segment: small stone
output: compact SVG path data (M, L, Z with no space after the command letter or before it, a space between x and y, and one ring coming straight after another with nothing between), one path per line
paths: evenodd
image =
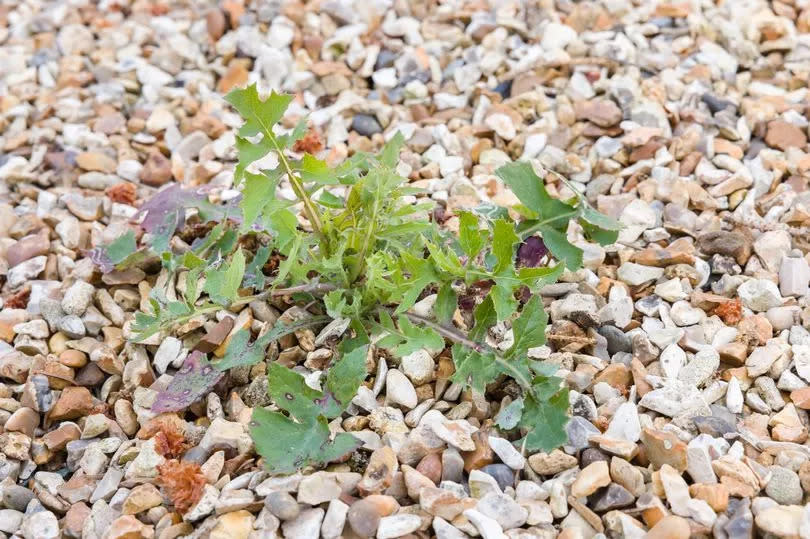
M76 281L65 293L61 303L63 311L69 315L83 315L92 300L95 290L93 286L83 281Z
M151 484L148 483L138 486L132 489L124 502L122 506L122 514L127 515L134 515L160 505L163 504L163 499L157 488Z
M341 493L341 488L335 479L330 474L323 472L318 472L304 477L299 485L298 494L298 501L313 506L338 498Z
M209 535L209 539L248 539L253 531L255 518L251 513L245 510L237 510L225 514L219 517L217 524Z
M377 493L381 492L390 486L393 480L394 474L398 469L398 463L396 455L391 447L385 446L374 451L370 457L363 477L357 486L358 490L362 493Z
M116 161L104 154L97 152L81 152L76 157L76 164L84 170L103 172L109 174L115 172L116 166Z
M807 136L800 128L784 120L775 120L768 123L765 138L766 145L779 149L786 152L789 148L803 148L807 143Z
M778 466L771 466L769 470L771 474L771 478L764 490L768 496L780 504L787 505L801 504L803 493L798 474L791 470Z
M637 468L622 458L614 456L611 460L610 465L610 475L612 480L623 487L634 496L640 496L644 491L644 476Z
M56 420L77 419L90 413L93 407L93 397L87 388L71 386L65 388L62 392L59 398L50 411L49 416L51 420Z
M609 471L608 463L605 461L597 461L589 465L585 468L581 470L571 487L571 493L574 497L579 498L591 495L598 489L609 485L611 481Z
M492 436L488 436L489 444L492 449L498 456L504 464L515 470L520 470L524 468L526 460L514 446L512 443L505 439Z
M435 366L433 358L427 350L421 349L402 357L400 367L402 371L411 381L415 386L419 386L429 382L433 379Z
M415 531L421 526L422 522L421 518L417 515L409 514L399 514L381 518L377 530L376 538L381 539L392 539L404 536Z
M771 308L780 306L782 303L782 298L776 285L773 281L766 279L750 279L737 287L737 293L745 306L756 312L764 312Z
M714 231L703 234L698 237L698 246L701 251L708 255L719 254L734 257L739 264L744 264L750 256L752 251L751 241L743 234L739 232L719 231Z
M490 492L478 501L476 506L476 510L488 517L494 520L505 530L521 527L525 523L528 517L528 511L509 496L501 493Z
M409 409L416 407L418 401L416 391L410 380L400 371L396 369L390 369L386 376L386 397L388 401Z
M664 517L655 524L646 535L646 539L689 539L691 535L691 529L687 520L678 516L671 515Z
M12 268L23 262L38 256L46 255L51 247L47 235L41 234L33 234L22 238L12 245L6 250L6 260L8 267Z
M601 99L597 100L576 102L575 111L578 120L585 120L590 121L601 127L610 127L620 122L622 118L622 111L613 101L606 99Z
M342 535L347 518L347 514L349 509L348 505L339 500L335 499L330 502L321 526L321 535L323 539L336 539Z
M779 270L779 279L780 293L784 296L797 296L802 297L807 295L810 282L810 265L804 257L800 256L800 251L798 256L787 256L783 258Z
M498 522L474 509L469 509L464 511L464 515L475 527L483 539L502 539L506 536L504 536L502 527L498 523Z
M149 153L146 161L139 175L141 182L148 186L159 187L170 181L172 177L171 166L171 161L167 158L157 149L152 149Z
M677 470L666 464L660 468L660 477L661 483L666 494L667 501L674 513L681 516L689 516L690 512L688 504L690 497L688 487L686 483Z
M557 448L549 453L537 453L528 457L529 464L533 471L539 475L546 476L554 475L571 468L576 467L578 462L576 457L566 454Z
M300 512L300 506L294 497L287 492L279 491L270 492L265 498L265 505L270 512L279 519L283 521L294 519Z
M141 538L148 539L154 537L154 531L151 526L141 523L138 519L131 515L123 515L114 520L110 525L106 535L110 539L128 539Z
M13 534L19 530L23 521L24 515L22 511L11 509L0 509L0 531L9 534Z
M804 511L803 507L796 505L789 505L785 506L777 506L766 509L760 512L756 515L755 522L757 526L761 531L769 533L779 537L799 537L799 533L802 522Z
M588 506L596 512L606 512L614 509L618 509L629 506L635 501L635 497L626 489L622 485L612 483L605 488L598 491L589 498Z
M18 532L26 539L57 539L60 535L59 525L56 516L50 511L44 510L26 515Z
M363 136L370 136L374 134L382 132L382 127L374 116L363 114L356 114L352 120L351 129Z

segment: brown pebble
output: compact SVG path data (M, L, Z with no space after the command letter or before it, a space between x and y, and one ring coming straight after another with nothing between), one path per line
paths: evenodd
M670 515L662 518L647 534L646 539L688 539L691 535L691 529L687 520L681 517Z
M416 470L432 481L437 484L441 481L442 471L441 456L437 453L431 453L422 458L420 462L416 465Z
M40 418L38 413L32 409L27 407L22 407L18 409L9 417L4 426L6 431L22 432L23 433L30 437L34 437L34 432L39 423Z

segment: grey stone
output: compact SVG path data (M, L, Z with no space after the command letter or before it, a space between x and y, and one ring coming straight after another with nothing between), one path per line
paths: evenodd
M606 487L601 489L589 497L588 501L588 505L593 511L600 512L604 512L629 506L635 501L635 497L627 489L617 483L612 483Z
M798 474L788 469L778 466L771 466L769 470L771 474L771 478L764 490L768 496L780 504L787 505L800 504L803 497L803 492Z

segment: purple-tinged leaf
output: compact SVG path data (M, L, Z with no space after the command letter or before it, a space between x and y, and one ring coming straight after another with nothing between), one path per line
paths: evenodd
M209 392L220 380L224 376L224 372L218 370L211 365L204 354L195 350L187 356L181 368L176 374L166 389L160 392L152 406L152 411L159 413L180 411L186 408Z
M107 254L106 246L100 246L92 249L83 251L83 255L91 260L100 270L104 274L112 272L115 268L115 266Z
M536 236L531 236L524 241L518 248L518 266L527 267L536 267L540 266L542 260L548 252L548 250L541 238Z
M174 184L159 192L143 205L132 218L136 220L144 215L140 225L146 232L153 233L171 225L176 229L180 227L184 221L186 207L195 206L207 197L207 188L189 189L183 189L180 184Z
M179 184L174 184L156 194L138 210L132 220L136 220L142 217L140 225L145 231L155 235L170 235L181 228L185 221L185 210L189 208L196 208L204 221L221 221L228 218L241 223L241 216L239 208L240 195L229 200L222 204L213 204L208 201L208 194L216 188L207 185L191 188L184 188Z

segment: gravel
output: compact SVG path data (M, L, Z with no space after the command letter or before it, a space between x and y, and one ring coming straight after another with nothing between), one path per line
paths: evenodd
M540 2L310 2L134 3L123 9L46 0L0 8L0 115L0 447L0 535L28 538L87 537L336 538L346 534L382 538L421 535L450 539L469 537L615 537L766 536L810 538L810 244L808 240L810 7L806 1L725 3ZM400 131L406 140L399 171L424 192L415 201L437 203L446 229L458 229L457 211L489 203L512 207L517 199L492 173L502 163L522 158L567 177L568 185L544 174L549 192L568 199L576 188L599 210L624 224L616 245L587 244L576 224L567 233L584 250L584 268L541 291L550 319L547 344L529 351L531 358L556 363L570 390L572 417L564 447L546 452L524 451L520 433L496 428L493 418L516 396L511 385L492 384L483 396L451 382L452 367L438 350L419 350L396 361L380 353L371 360L370 381L331 430L352 432L365 443L345 461L287 476L270 476L248 433L252 407L266 405L264 369L230 373L212 393L179 414L155 414L151 404L197 344L215 351L234 328L233 317L256 328L302 314L282 301L250 303L240 313L223 311L141 343L127 342L134 316L155 284L169 282L167 272L151 262L101 275L86 254L129 230L139 207L165 185L207 185L212 201L233 196L234 136L240 120L221 98L229 89L251 83L297 94L291 109L308 118L319 156L338 162L356 152L374 149ZM349 322L337 320L320 334L301 332L283 339L272 349L314 380ZM159 467L176 457L202 464L201 497L182 515L160 477ZM165 429L181 433L178 454L168 455ZM497 346L509 346L506 325L489 336ZM416 304L430 317L431 299Z

